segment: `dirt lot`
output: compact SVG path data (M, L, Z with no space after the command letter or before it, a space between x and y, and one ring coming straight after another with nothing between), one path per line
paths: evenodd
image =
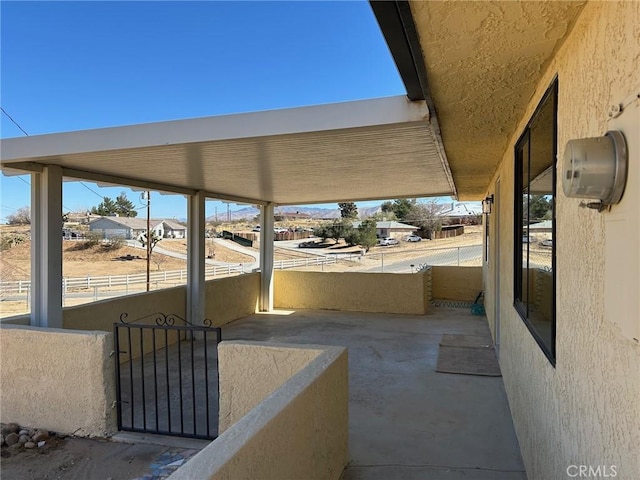
M73 277L134 274L146 272L146 250L125 246L115 249L104 248L103 244L86 248L84 242L78 241L63 241L63 275L67 277ZM26 280L30 278L30 241L26 241L18 245L2 252L0 267L2 281ZM159 253L152 253L151 271L160 270L166 271L186 269L186 260L163 255ZM253 262L252 257L238 253L222 246L215 245L215 260L231 263ZM186 240L163 240L157 245L164 249L186 254ZM162 258L161 262L157 263L154 258ZM122 258L133 258L128 261Z
M98 440L67 437L69 438L49 440L46 446L29 450L22 448L11 451L11 448L3 447L0 468L0 477L9 480L113 480L152 479L167 478L162 475L174 472L177 466L169 466L173 462L183 463L194 455L198 451L143 444L129 444Z

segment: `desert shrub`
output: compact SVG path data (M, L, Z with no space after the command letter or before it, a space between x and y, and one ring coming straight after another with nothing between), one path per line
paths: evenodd
M27 239L26 235L13 232L3 234L0 238L0 251L4 251L14 247L22 243Z
M114 236L107 239L103 244L102 248L107 251L111 251L120 249L125 245L125 241L124 237L120 236Z
M91 247L96 246L102 242L103 238L103 233L99 231L90 231L86 233L84 242L82 242L84 247L87 248Z

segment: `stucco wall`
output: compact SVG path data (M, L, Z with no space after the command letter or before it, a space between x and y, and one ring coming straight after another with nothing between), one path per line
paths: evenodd
M114 399L114 366L110 353L113 348L112 334L104 332L90 332L3 325L0 329L0 363L1 367L0 418L3 423L12 422L27 426L45 428L53 431L83 436L105 436L115 430L116 412L112 405Z
M556 73L559 81L558 129L559 171L566 142L570 139L603 135L614 123L608 122L606 113L610 104L619 103L640 89L640 2L590 2L584 9L568 38L548 67L506 151L492 183L501 178L501 194L497 201L500 214L500 249L491 248L493 258L487 277L488 324L494 329L495 257L500 254L500 362L511 409L528 476L532 479L567 478L568 465L616 466L617 478L640 478L640 345L618 325L622 317L638 327L638 291L619 300L625 306L614 315L605 295L606 290L628 289L627 284L638 285L638 227L639 221L638 200L640 155L637 148L631 151L629 181L622 203L603 215L593 210L579 208L579 200L563 196L560 177L557 184L557 289L556 293L557 311L556 368L548 361L513 308L513 206L514 144ZM624 228L616 238L616 249L607 246L607 224L613 215L621 215ZM625 277L606 278L605 273L612 264L631 265ZM640 121L625 134L637 143ZM637 102L627 114L637 115Z
M477 296L479 292L483 290L482 275L482 267L432 266L432 295L433 299L444 300L453 300L473 302Z
M230 480L339 479L347 461L348 435L348 363L346 348L332 347L223 342L220 346L220 380L221 394L230 417L236 418L242 415L249 406L244 397L251 396L251 403L260 403L227 429L213 442L171 476L171 480L202 479Z
M208 281L206 287L206 294L207 302L205 316L213 321L215 326L222 326L237 319L242 318L255 313L258 307L258 303L260 290L260 273L247 274Z
M20 315L9 317L1 318L0 320L0 324L6 324L23 325L27 326L30 325L30 316L31 315L28 314L24 315Z
M159 312L166 314L173 313L184 318L186 309L186 297L184 285L166 289L114 298L71 307L66 307L63 312L63 328L68 329L113 331L113 324L118 322L122 313L128 313L127 321L134 321L142 317Z
M127 321L132 321L157 312L176 314L184 318L186 314L186 294L185 285L166 289L114 298L77 306L64 308L63 317L64 328L71 329L113 331L113 323L119 321L120 314L124 312L128 313ZM215 326L221 326L232 321L255 313L259 294L260 273L248 274L206 281L206 302L205 317L212 320Z
M274 307L286 309L328 309L332 310L410 314L426 314L428 302L424 294L425 273L411 274L364 273L348 272L341 273L333 272L309 272L277 270L274 275Z
M234 343L223 342L218 346L220 395L219 406L219 430L221 434L245 415L265 398L322 353L322 349L294 348L290 346L270 345L257 346L253 343L234 342Z

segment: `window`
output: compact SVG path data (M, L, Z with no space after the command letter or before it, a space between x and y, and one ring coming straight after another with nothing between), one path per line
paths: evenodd
M555 232L556 157L557 147L557 80L555 80L545 94L515 147L515 218L514 305L535 339L551 362L555 365L555 293L556 289L555 260L556 237Z

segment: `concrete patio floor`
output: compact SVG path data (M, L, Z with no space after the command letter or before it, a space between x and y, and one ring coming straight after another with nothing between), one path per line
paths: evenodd
M439 373L435 372L440 340L443 334L489 335L485 317L471 316L467 309L433 308L425 316L318 311L276 312L272 314L256 314L223 327L223 340L246 340L347 346L349 354L349 465L342 476L342 480L398 479L465 480L522 480L526 477L501 377L487 377Z

